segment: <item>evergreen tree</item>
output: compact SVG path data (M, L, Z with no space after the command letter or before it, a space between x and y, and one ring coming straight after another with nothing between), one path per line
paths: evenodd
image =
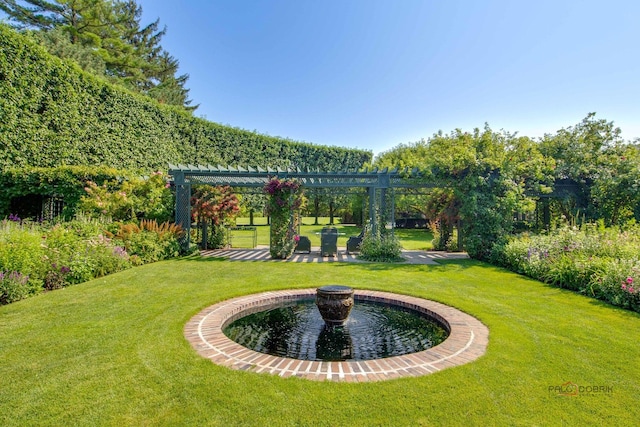
M95 75L104 76L106 72L106 66L104 60L96 53L94 48L77 43L75 44L71 42L68 31L60 27L47 31L32 31L31 35L39 44L44 46L50 53L64 59L70 59L76 62L82 69Z
M0 0L0 10L5 11L15 28L35 30L37 39L53 54L77 61L83 69L109 78L131 89L148 95L165 104L182 106L191 112L198 107L191 105L185 85L188 79L188 74L177 75L178 61L162 48L160 42L166 32L166 28L159 29L159 19L146 26L141 26L142 7L133 0L65 0L50 1L38 0Z

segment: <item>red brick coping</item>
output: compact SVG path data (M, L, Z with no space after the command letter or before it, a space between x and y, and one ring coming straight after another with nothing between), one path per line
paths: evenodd
M314 298L317 291L312 289L272 291L244 296L220 302L201 311L185 325L184 332L187 339L199 354L217 364L233 369L278 375L282 377L294 376L312 380L321 380L355 382L378 381L410 376L422 376L448 368L471 362L484 354L488 343L488 329L479 320L454 308L436 302L415 297L376 291L355 290L354 299L387 303L413 309L433 317L441 322L449 331L449 336L443 343L424 351L400 356L364 361L310 361L272 356L251 350L227 338L222 331L227 324L249 314L274 308L284 303Z

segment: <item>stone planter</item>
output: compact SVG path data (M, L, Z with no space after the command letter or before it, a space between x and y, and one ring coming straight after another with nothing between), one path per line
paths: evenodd
M340 326L344 324L350 313L354 303L354 292L352 288L346 286L336 285L329 285L317 288L316 299L316 304L323 319L328 326Z

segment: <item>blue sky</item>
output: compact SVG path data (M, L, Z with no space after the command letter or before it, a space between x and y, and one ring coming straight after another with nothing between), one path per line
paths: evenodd
M142 7L144 24L158 18L168 29L161 45L180 61L180 72L189 74L190 97L201 107L194 113L212 121L275 136L314 143L366 149L378 153L398 145L428 137L439 130L471 129L488 125L535 138L578 123L591 111L621 127L625 140L640 136L640 1L609 1L429 0L137 0Z

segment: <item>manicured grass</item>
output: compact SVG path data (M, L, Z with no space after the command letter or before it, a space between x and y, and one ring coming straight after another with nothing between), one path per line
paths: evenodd
M307 217L303 217L300 229L300 234L308 237L311 241L312 246L321 246L321 238L320 233L323 227L329 226L330 221L328 217L319 217L318 221L319 225L314 225L315 218ZM346 241L351 236L356 236L361 232L361 228L351 224L340 224L336 217L333 227L337 228L340 234L338 240L338 247L346 247ZM257 229L257 245L269 245L269 228L266 217L254 217L254 224ZM250 239L246 239L246 232L233 231L233 236L237 236L232 243L234 247L250 247ZM236 224L240 226L249 224L249 218L236 218Z
M432 248L433 233L428 229L395 229L394 232L396 236L400 241L403 249L410 250L431 250Z
M432 248L432 242L433 236L430 230L422 229L394 229L396 235L401 241L403 249L412 250L428 250ZM320 233L323 227L329 225L329 217L319 217L319 225L314 225L315 219L310 217L304 217L300 229L300 234L308 237L311 241L312 246L320 246L321 242ZM338 247L346 247L347 239L351 236L356 236L360 234L361 228L351 224L341 224L336 220L335 226L341 234L338 239ZM257 229L257 245L269 245L269 227L267 224L266 217L254 217L254 224ZM251 239L249 233L242 231L234 231L233 247L251 247ZM238 218L236 221L237 225L249 225L249 218Z
M335 224L334 227L338 229L339 235L337 245L342 248L346 247L347 239L351 236L356 236L360 233L361 229L353 225L347 225ZM312 246L321 246L321 238L320 234L323 227L328 226L326 225L302 225L300 228L300 234L308 237L311 241ZM236 231L235 229L232 233L232 244L233 248L251 247L251 240L249 234L251 232L243 231ZM257 233L257 244L269 246L269 235L270 229L268 225L256 225Z
M0 425L250 425L255 426L318 425L322 426L363 425L634 425L640 417L640 367L637 363L640 315L623 310L474 261L449 262L441 266L370 264L308 264L273 262L232 262L213 259L192 258L166 261L132 269L111 276L0 307ZM477 317L491 329L488 352L475 362L427 376L364 384L324 383L228 370L198 356L183 337L184 324L203 308L230 297L273 289L314 287L334 283L414 295L450 304ZM612 393L585 394L571 397L548 391L568 381L584 386L612 386Z

